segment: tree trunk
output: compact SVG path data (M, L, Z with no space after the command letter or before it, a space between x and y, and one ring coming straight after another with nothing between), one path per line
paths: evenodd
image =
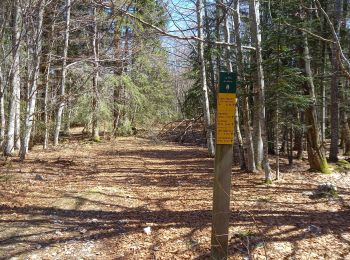
M216 41L220 41L221 39L221 32L222 12L222 0L215 0L215 39ZM219 47L217 46L215 54L216 62L216 71L217 85L219 81L219 75L222 68L221 65L221 55L222 49L221 51L221 46Z
M211 41L213 41L210 31L210 18L208 14L208 8L204 8L204 16L207 35L207 39L209 42L207 46L208 51L209 71L209 75L206 76L210 79L210 83L208 87L212 93L214 98L213 103L216 104L217 102L216 98L216 94L215 77L215 69L213 60L214 58L213 51L212 53L213 47ZM207 6L207 1L203 0L204 6Z
M94 141L99 141L100 139L98 125L98 112L99 108L98 99L98 79L99 75L98 68L99 70L98 57L99 53L98 38L98 28L97 21L96 6L92 6L93 26L92 25L93 32L92 45L93 49L94 67L93 86L92 115L92 137Z
M340 77L339 79L340 65L339 63L340 59L339 52L336 44L333 44L332 49L332 58L331 62L332 62L333 73L331 83L331 106L330 110L331 118L331 140L329 158L331 162L338 162L339 140L339 89ZM334 28L339 39L340 37L340 30L342 14L342 0L335 0L335 5Z
M265 117L265 90L264 73L262 64L263 60L262 57L261 42L260 21L259 3L254 0L249 0L249 10L251 19L251 23L252 41L254 43L256 50L257 77L257 92L257 102L256 106L258 110L258 118L255 118L255 121L259 121L259 128L261 131L261 136L262 141L263 145L263 167L265 174L265 183L271 183L272 179L271 172L268 159L268 152L267 137ZM261 138L257 136L255 136L259 139ZM260 142L259 140L258 146Z
M41 0L38 4L38 17L32 17L32 19L38 18L36 22L37 23L33 22L36 26L32 28L33 33L29 48L31 48L31 61L32 69L30 81L30 89L28 89L28 97L23 134L22 143L20 151L20 159L23 161L25 157L28 152L31 133L33 125L35 109L36 107L36 100L38 89L38 81L40 70L40 65L42 46L42 32L43 18L45 6L45 1Z
M241 133L239 121L239 116L238 101L236 104L235 126L235 131L238 148L239 153L240 165L241 170L246 170L246 166L244 150L242 135ZM226 10L226 14L224 20L224 32L225 42L230 43L230 33L228 17L228 13ZM225 55L227 71L229 72L233 72L232 64L230 60L230 46L226 45L228 46L225 46Z
M293 127L291 127L293 126L289 127L288 132L287 149L288 153L288 159L289 165L292 165L293 163Z
M301 160L303 156L303 147L304 131L303 127L299 127L303 124L304 124L304 115L299 113L298 114L299 128L295 130L294 146L294 150L298 151L297 152L296 158L299 160Z
M204 118L206 130L208 152L210 156L214 156L215 153L214 148L213 136L213 132L211 124L210 112L208 92L207 84L206 79L206 70L204 56L204 45L202 41L198 42L198 56L200 68L200 80L202 88L202 102ZM197 0L196 7L197 20L198 36L201 40L203 38L203 22L202 11L203 7L202 0Z
M259 109L260 111L259 104L259 99L257 95L258 87L257 85L254 85L254 91L255 95L254 98L253 115L254 113L253 120L253 137L252 135L253 140L254 154L254 159L256 166L256 168L260 170L262 169L263 151L263 144L261 128L259 117Z
M326 47L326 43L322 41L321 46L322 44L322 59L321 70L322 76L320 84L321 86L321 108L322 106L321 115L321 142L324 143L326 138L325 134L326 130L326 90L325 83L326 63L326 53L327 49Z
M349 81L347 79L346 82L345 86L342 87L341 96L341 101L342 105L340 109L341 121L341 128L342 140L344 149L343 150L343 154L346 156L350 156L350 128L348 122L348 117L346 109L347 100L346 98L345 89L348 89L349 85Z
M260 25L259 9L260 5L256 0L249 0L249 13L250 19L251 37L252 45L258 47L253 55L253 60L256 65L257 69L257 74L253 74L254 82L254 95L253 118L253 136L254 152L256 168L260 170L262 169L263 153L264 146L263 142L262 133L262 127L260 118L262 109L264 109L264 104L260 104L261 92L262 88L264 88L264 81L261 82L261 76L262 68L258 61L262 58L261 53L261 35L259 27Z
M44 90L44 136L43 149L47 149L49 140L49 122L48 117L49 113L48 109L49 93L49 82L50 78L51 62L52 59L51 50L48 51L50 52L49 54L47 63L45 79Z
M343 114L342 123L342 131L344 146L344 155L346 156L350 156L350 128L348 123L347 122L348 119L346 113Z
M50 76L51 70L52 57L52 53L54 42L53 40L49 45L46 69L45 70L46 72L44 82L44 132L44 136L43 149L47 149L48 148L49 140L49 98ZM55 29L55 21L50 21L52 22L51 29L49 34L49 37L53 37Z
M71 0L66 0L66 18L64 39L63 56L62 66L61 77L60 93L59 98L59 102L58 109L56 117L56 122L54 134L54 146L58 145L59 141L59 136L61 128L63 111L65 106L65 86L66 82L67 64L67 58L69 43L70 18L71 8Z
M69 90L67 92L68 96L66 100L66 104L64 112L64 124L63 131L64 135L68 136L70 135L71 123L72 111L72 107Z
M304 87L305 94L309 95L312 103L308 107L305 112L305 119L307 127L306 135L307 139L307 146L308 158L311 170L321 171L323 173L330 173L328 165L323 149L320 145L319 136L319 132L317 120L316 104L315 89L313 81L313 76L311 68L311 59L309 51L307 35L303 31L303 38L304 42L303 47L303 59L302 59L304 70L305 76L307 77L307 81L305 82Z
M20 93L20 65L19 61L20 55L20 17L20 13L19 0L13 0L13 14L12 37L12 58L13 56L12 72L10 76L10 90L11 96L9 100L9 108L8 123L6 131L6 137L4 151L4 156L11 156L14 150L15 146L15 138L16 118L16 114L18 105L20 101L20 96L17 95Z
M5 84L3 72L1 65L0 68L0 147L4 147L3 146L5 138L6 118L5 111L5 103L4 94L6 85Z
M274 143L275 141L275 147L276 165L276 180L280 180L280 166L279 149L279 118L278 101L277 104L275 112L275 121L276 119L275 126L275 138Z
M20 116L21 106L21 89L20 85L17 89L16 96L16 102L15 121L15 132L14 136L15 144L15 149L18 150L20 149L21 145L21 120Z
M246 155L245 153L247 171L252 172L256 171L254 155L254 150L251 130L250 127L250 122L248 98L248 87L245 83L244 70L243 60L242 43L240 32L240 17L239 8L240 2L239 0L235 0L234 5L235 10L233 14L234 22L234 29L236 44L236 51L237 59L236 57L239 84L241 84L243 95L241 95L241 99L240 103L242 108L245 141Z
M114 116L113 125L113 133L114 137L116 137L118 133L118 129L121 123L121 112L122 114L120 100L122 90L122 86L119 83L114 86L113 95L113 118ZM114 55L116 66L115 75L119 78L121 77L123 73L122 62L122 55L121 38L120 40L121 34L121 29L118 23L115 27L114 38L114 45L115 51Z

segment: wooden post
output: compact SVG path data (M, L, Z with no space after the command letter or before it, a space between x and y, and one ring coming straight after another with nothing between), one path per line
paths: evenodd
M212 236L211 234L211 258L217 260L227 259L228 255L228 234L230 214L230 200L231 180L232 168L233 148L235 115L236 105L236 73L228 72L220 72L218 97L217 102L216 131L216 142L215 163L214 167L215 171L213 197Z

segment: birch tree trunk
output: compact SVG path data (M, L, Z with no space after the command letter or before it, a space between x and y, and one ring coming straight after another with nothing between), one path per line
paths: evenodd
M49 82L50 78L51 62L52 59L51 50L49 50L48 60L47 63L45 79L44 90L44 122L45 126L44 133L44 138L43 149L47 149L49 141L49 125L48 127L49 122L48 118L49 114L48 108L49 100Z
M221 39L221 33L222 13L222 0L215 0L215 39L216 41L220 41ZM216 74L217 84L219 81L219 75L222 68L221 67L221 51L222 53L221 46L215 50L216 68Z
M317 119L316 102L315 89L313 81L313 76L311 68L311 59L309 51L307 35L303 31L303 59L302 59L304 67L305 75L307 77L307 81L305 84L305 94L309 95L312 102L305 112L305 119L307 127L306 135L307 137L307 146L308 158L311 170L315 170L320 171L324 173L329 173L328 164L323 150L320 144L319 135L320 135L318 127Z
M92 44L93 50L94 66L93 87L93 93L92 110L93 108L92 115L92 137L94 141L99 141L100 139L98 125L98 112L99 108L98 103L98 79L99 75L98 68L99 70L98 57L99 53L98 38L98 30L96 10L96 6L92 6L93 26L93 33Z
M19 95L20 91L20 57L20 33L21 27L20 15L21 17L20 11L19 0L14 0L13 3L12 42L12 55L13 61L12 68L12 72L10 76L10 91L9 108L8 123L6 131L6 137L4 151L4 156L12 156L15 146L15 139L16 120L17 108L21 99Z
M5 69L6 67L1 64L0 67L0 146L2 151L3 151L5 139L6 124L5 105L5 91L7 86L5 78ZM0 24L0 44L2 44L3 46L4 40L4 32L8 23L9 14L5 15L5 13L8 13L6 9L7 9L7 3L1 2L0 3L0 10L3 10L0 14L2 18ZM6 56L5 51L3 47L1 48L0 46L0 59L4 60L5 54Z
M207 76L209 78L210 75L210 82L208 88L213 94L214 98L213 102L214 102L215 105L217 101L216 99L216 95L215 76L215 69L213 59L214 59L213 50L212 52L214 45L210 42L213 41L213 38L210 32L210 18L208 14L208 8L204 8L204 18L207 34L207 39L209 42L207 45L208 53L209 68L209 72ZM207 0L203 0L204 7L205 6L207 5Z
M198 41L198 56L200 68L200 78L202 89L202 102L206 131L208 152L211 157L215 155L213 139L213 131L211 126L210 109L209 104L208 89L206 79L206 72L204 56L204 45L202 41ZM196 4L197 24L198 32L198 36L201 40L203 37L203 19L202 15L203 5L202 0L197 0Z
M20 119L21 113L20 114L21 108L21 91L20 82L18 88L16 88L16 101L15 120L15 131L14 138L15 144L14 146L15 150L20 150L21 144L21 117ZM18 70L18 74L19 76L19 72Z
M27 24L32 24L33 28L27 28L27 30L32 32L32 38L29 39L30 44L31 45L27 47L31 49L31 62L30 62L32 70L31 74L31 78L29 79L30 87L28 90L28 96L24 127L21 149L20 150L20 158L22 161L24 160L29 148L29 143L34 120L34 116L36 105L36 101L38 89L38 81L40 70L40 64L42 48L42 38L43 20L45 5L45 0L40 0L38 3L38 10L37 17L32 17L33 20L37 19L37 21L31 22Z
M65 33L64 37L63 58L62 65L60 90L59 101L58 109L56 117L56 122L54 134L54 146L58 145L59 141L59 136L61 128L63 111L65 106L65 86L66 82L67 64L67 58L69 43L70 18L71 8L71 0L66 0L66 14Z
M265 90L264 73L262 64L263 60L262 57L261 42L260 21L259 2L255 0L249 0L249 9L251 20L251 25L252 37L256 50L257 77L257 102L256 106L258 110L258 118L254 118L254 120L259 121L259 127L261 131L261 137L263 144L263 167L265 174L265 182L268 183L272 182L272 178L268 158L268 151L267 138L265 116ZM260 150L260 143L259 139L257 144ZM260 139L259 135L255 138Z
M5 83L3 71L1 65L0 68L0 147L2 147L4 143L5 135L6 122L5 113L5 103L4 95L5 89Z
M242 136L240 128L239 120L239 116L238 101L236 104L235 126L235 133L236 137L235 139L238 145L239 154L240 166L241 170L245 170L246 168L245 156ZM224 12L226 13L224 20L224 32L225 42L230 43L230 30L228 18L228 11ZM225 55L227 71L229 72L233 72L232 64L230 60L230 46L226 44L225 49ZM228 6L228 3L224 3L227 4Z
M261 76L259 65L258 63L260 50L257 49L253 56L253 59L256 65L258 72L256 76L255 74L254 93L253 120L253 137L255 162L257 170L262 168L263 154L263 149L262 128L260 118L261 110L260 95L261 89L260 74ZM260 47L261 38L259 30L260 20L259 14L259 10L260 4L255 0L249 0L249 9L250 23L252 38L251 36L252 45L255 46L259 45Z
M236 50L236 54L237 58L236 59L237 65L238 79L242 89L243 95L241 95L241 101L240 103L242 107L243 120L244 128L245 141L246 155L245 157L246 161L246 165L247 171L251 172L255 172L256 170L254 155L254 151L252 135L250 127L250 122L248 98L247 97L248 91L248 87L245 83L243 59L242 42L240 34L240 15L239 11L240 5L240 0L234 0L234 10L233 14L234 22L234 29L236 44L237 45Z

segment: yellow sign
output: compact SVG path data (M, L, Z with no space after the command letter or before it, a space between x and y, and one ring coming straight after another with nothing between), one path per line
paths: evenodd
M233 144L234 136L234 124L236 108L236 94L232 93L218 93L217 116L216 140L216 144Z

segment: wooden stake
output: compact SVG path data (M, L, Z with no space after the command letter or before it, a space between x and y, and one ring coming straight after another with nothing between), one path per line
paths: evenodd
M231 73L221 72L220 75L217 112L216 123L216 141L215 164L214 168L215 170L213 197L213 215L212 224L211 247L211 258L217 260L227 259L228 255L228 236L230 213L230 201L231 179L232 169L233 149L234 129L236 102L236 73Z

